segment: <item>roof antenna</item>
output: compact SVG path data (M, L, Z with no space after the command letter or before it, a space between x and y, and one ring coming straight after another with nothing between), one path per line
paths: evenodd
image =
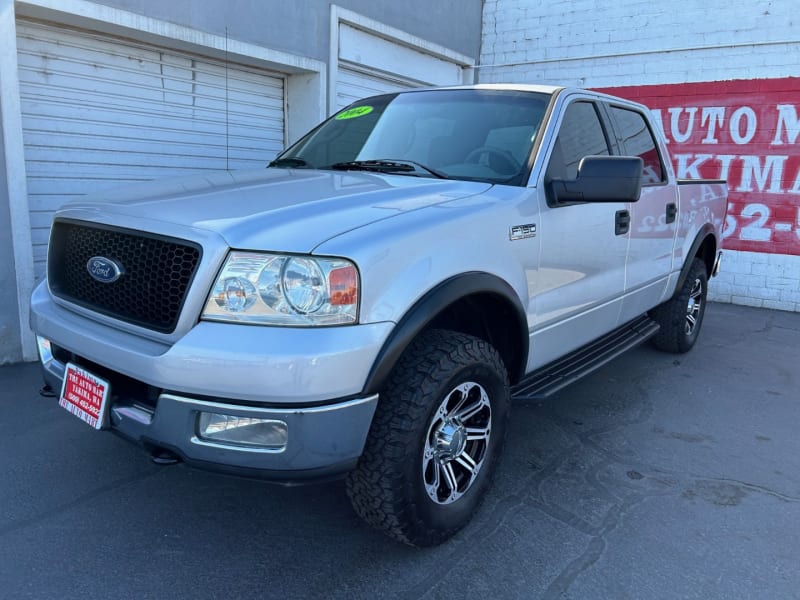
M225 30L225 143L225 151L226 155L225 159L226 167L226 171L230 171L229 164L229 110L228 106L229 102L228 79L228 28L226 25Z

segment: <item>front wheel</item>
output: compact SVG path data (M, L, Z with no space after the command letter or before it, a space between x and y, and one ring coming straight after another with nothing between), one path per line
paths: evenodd
M651 318L660 325L660 330L653 338L654 345L661 350L674 353L686 353L695 345L702 324L707 300L708 277L705 264L700 259L694 258L687 277L682 287L676 296L652 310L650 314Z
M509 385L506 370L497 351L484 340L457 332L435 330L422 333L400 359L382 392L364 452L356 469L347 478L347 491L355 510L364 520L398 540L416 546L431 546L445 541L469 522L488 487L504 440L509 407Z

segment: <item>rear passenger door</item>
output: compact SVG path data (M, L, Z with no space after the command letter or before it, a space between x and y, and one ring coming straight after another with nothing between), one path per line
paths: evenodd
M642 191L638 202L630 204L631 222L630 240L626 266L626 296L622 305L621 322L626 321L636 317L661 302L665 292L668 278L673 266L673 250L679 212L678 199L676 186L669 183L666 167L654 135L644 114L630 107L611 104L605 107L621 154L640 157L643 161Z
M536 187L540 205L540 227L541 259L534 291L536 312L532 343L535 366L541 366L617 327L625 283L625 269L628 241L627 228L617 228L616 222L630 207L624 203L612 201L600 203L575 202L563 204L556 203L550 192L552 179L575 179L580 161L587 156L616 154L616 142L602 120L600 106L589 98L576 97L561 112L561 122L556 124L558 134L545 149L547 165Z

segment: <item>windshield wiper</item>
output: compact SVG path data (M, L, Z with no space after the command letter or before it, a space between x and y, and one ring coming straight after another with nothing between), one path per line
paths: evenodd
M305 160L298 157L284 157L282 158L277 158L270 162L266 167L277 167L300 168L314 168Z
M391 173L412 173L421 171L441 179L450 179L447 175L437 170L414 161L403 159L376 159L374 160L365 160L342 162L332 164L328 168L336 170L358 170L373 171Z

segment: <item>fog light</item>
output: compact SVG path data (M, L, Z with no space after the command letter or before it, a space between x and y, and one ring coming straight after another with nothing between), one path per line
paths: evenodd
M288 428L286 423L278 420L264 419L204 412L200 412L198 427L198 437L204 440L261 448L277 451L283 450L286 446L288 437Z

